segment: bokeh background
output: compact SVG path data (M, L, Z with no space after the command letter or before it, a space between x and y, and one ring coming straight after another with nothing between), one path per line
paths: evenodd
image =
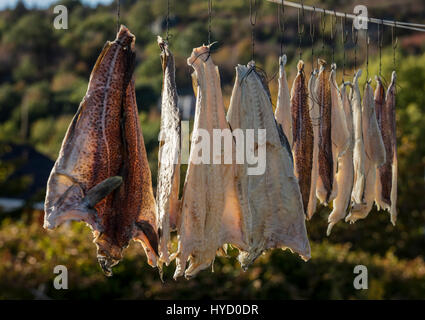
M112 278L105 278L97 264L95 248L89 228L80 223L71 223L49 232L42 228L43 213L42 208L47 177L56 158L67 127L85 93L91 69L105 42L114 39L116 30L116 4L105 0L98 5L92 1L62 0L57 2L69 9L69 30L53 29L53 1L24 1L10 0L3 2L0 13L0 299L102 299L185 299L214 298L267 299L425 299L425 52L425 34L397 29L396 67L398 75L397 110L397 133L399 162L398 223L393 228L387 213L372 211L367 219L352 225L341 222L335 226L330 237L326 237L327 217L331 209L321 207L307 226L312 248L312 259L306 263L289 251L275 250L262 255L246 273L242 271L235 258L237 252L231 251L228 258L218 257L214 264L214 273L207 269L190 281L184 279L172 280L174 262L165 271L165 282L161 283L158 273L147 265L142 249L136 242L130 245ZM167 1L122 0L121 21L136 35L137 65L135 72L137 98L142 127L153 177L153 185L156 186L160 96L162 76L156 34L165 35ZM212 40L217 40L212 57L220 69L225 105L229 102L236 64L246 64L251 58L251 31L248 0L215 0L212 23ZM193 48L207 42L207 0L171 1L170 44L176 60L176 74L182 111L185 119L190 119L193 114L194 101L189 68L185 62ZM277 6L264 0L258 0L255 61L267 74L274 103L277 95L277 78L280 35L276 18ZM310 36L310 12L305 12L305 28L301 43L302 57L310 69L313 48L315 61L319 56L330 61L334 44L338 83L342 80L343 50L340 21L333 42L331 38L331 17L326 17L324 34L320 26L320 15L312 16L315 32L312 46ZM368 7L369 16L423 23L424 2L417 0L376 0L360 2ZM290 60L287 69L290 83L295 75L298 56L297 9L285 8L284 51ZM345 46L346 66L344 80L351 80L356 65L365 69L366 57L365 36L360 32L356 48L350 33ZM388 85L393 67L391 28L385 27L382 51L382 74ZM369 74L372 79L379 69L379 56L376 25L370 25ZM355 290L353 286L353 267L359 264L367 265L369 272L369 290ZM69 271L69 290L53 289L53 267L59 264L67 266ZM357 1L325 0L304 3L351 13ZM364 69L361 86L366 81L366 73ZM347 21L347 30L351 33L351 24Z

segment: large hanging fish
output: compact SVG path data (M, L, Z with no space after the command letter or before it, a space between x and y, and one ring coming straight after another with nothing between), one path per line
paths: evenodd
M316 95L319 106L319 133L318 172L317 189L316 194L321 203L326 205L335 198L337 191L337 184L334 178L337 171L337 160L345 151L348 145L348 132L345 121L345 116L342 109L341 100L338 87L335 80L336 72L336 65L332 64L332 70L330 74L326 69L326 61L319 59L320 69L318 79L316 82Z
M304 62L300 60L297 65L298 73L293 83L291 95L291 111L292 115L293 143L292 150L294 154L294 173L298 180L302 197L304 210L306 211L309 206L311 182L311 178L313 163L313 152L314 142L313 129L310 115L308 93L304 70Z
M391 216L391 221L395 226L397 215L396 207L397 193L397 157L395 107L396 83L396 74L393 70L391 82L386 94L385 103L376 107L376 112L379 126L386 152L386 161L382 166L377 168L376 190L375 201L379 209L381 208L390 212Z
M354 182L352 194L352 198L353 204L360 204L363 202L363 198L365 183L365 153L363 137L362 114L361 98L359 86L358 82L362 72L360 69L354 76L353 83L353 88L351 96L351 102L353 110L353 118L354 140L353 158L354 174Z
M134 66L134 45L135 37L122 25L114 42L107 42L92 71L87 92L77 111L68 129L57 160L48 180L45 208L44 228L53 229L68 220L85 221L94 231L98 260L106 275L112 275L111 268L122 259L122 252L131 239L139 240L145 249L149 262L152 266L156 265L158 243L156 221L156 207L151 184L151 176L138 117L132 73Z
M234 165L231 158L229 163L224 163L225 154L221 153L218 158L212 161L214 148L213 131L217 130L222 133L230 133L230 143L234 144L225 114L218 69L214 64L209 52L209 46L202 46L194 49L187 63L194 68L193 78L196 88L196 108L189 161L183 193L181 215L178 230L178 251L172 258L176 257L177 267L173 278L176 278L184 274L186 278L190 278L203 269L207 268L213 261L218 250L222 251L227 242L239 248L246 248L246 241L242 232L242 222L240 202L236 187L236 174ZM188 258L190 263L189 267L185 270ZM205 159L207 163L201 161Z
M158 209L159 223L159 237L160 235L159 248L160 260L168 265L169 261L169 253L168 246L170 238L170 226L172 230L176 228L180 207L179 196L180 174L180 116L177 101L177 92L175 80L175 71L174 58L168 47L168 44L160 37L158 37L158 44L161 50L161 57L163 73L163 85L162 94L161 113L160 146L158 158L158 181L156 197Z
M275 112L275 116L276 120L282 127L284 133L287 138L291 148L293 143L292 128L291 108L290 103L290 94L286 75L285 68L286 63L287 59L286 55L282 55L279 59L279 74L278 85L279 83L278 93L277 106Z
M346 221L353 223L360 219L364 219L369 213L373 205L375 198L375 190L376 168L382 165L385 161L385 150L376 118L373 90L368 80L365 87L363 99L362 116L363 142L364 140L365 160L364 165L365 181L361 204L354 202L350 214L346 216Z
M263 77L257 73L254 63L252 62L247 66L237 65L236 70L236 77L227 118L233 130L241 130L247 134L249 129L259 136L255 139L254 149L247 146L251 152L257 152L260 158L260 149L264 151L264 168L264 173L250 174L250 166L247 161L238 166L240 191L243 199L247 199L248 203L243 202L243 221L242 226L249 242L249 248L241 251L238 258L244 270L265 250L271 248L288 248L300 254L302 258L306 260L310 258L310 247L306 230L301 193L295 176L290 147L286 137L274 118L270 95ZM266 134L262 138L259 134L259 129L266 129Z
M350 82L344 83L340 86L340 91L345 117L347 127L349 135L349 144L344 154L338 159L338 171L335 178L338 188L338 192L333 202L333 209L328 218L328 224L327 235L329 236L334 225L345 217L350 203L354 177L353 155L354 141L354 137L353 118L351 102L348 95L347 86L351 86Z
M317 102L317 98L315 94L315 89L317 78L317 70L313 70L310 77L308 84L308 90L310 105L310 117L312 121L313 127L313 139L314 143L313 148L313 162L312 166L311 179L310 198L308 203L307 212L307 219L311 219L316 210L317 203L316 188L317 181L318 175L318 161L319 139L319 106Z

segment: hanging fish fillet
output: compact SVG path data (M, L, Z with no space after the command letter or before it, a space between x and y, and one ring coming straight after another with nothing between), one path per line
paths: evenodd
M365 163L364 161L365 183L361 203L353 203L350 214L346 217L346 221L353 223L360 219L364 219L371 210L375 197L376 168L382 165L385 161L385 150L376 118L375 109L374 97L372 88L369 82L367 82L365 88L363 99L362 116L362 122L363 136L365 151Z
M351 97L351 103L353 110L353 118L354 140L353 158L354 172L354 182L352 194L352 198L353 204L360 204L363 202L363 198L365 183L365 151L363 137L362 114L361 99L359 86L358 81L361 75L362 71L358 70L354 77L353 82L353 87Z
M304 70L304 62L300 60L297 66L298 72L292 86L291 99L292 126L293 132L293 143L292 150L294 154L294 173L298 180L303 202L303 208L308 209L310 197L311 179L313 160L313 152L314 142L313 129L309 112L309 102Z
M338 186L338 192L336 197L333 202L333 209L328 218L328 224L327 235L329 236L334 225L345 217L348 208L350 203L354 177L353 153L354 145L354 137L353 118L351 102L348 95L347 87L352 85L349 83L343 83L340 87L340 91L345 117L347 127L349 135L349 144L344 154L338 159L338 171L335 179Z
M98 260L106 275L112 275L111 268L122 259L122 252L131 239L139 240L145 249L149 262L152 266L156 265L158 241L156 230L156 208L151 185L151 177L138 118L133 81L131 79L134 66L134 36L122 25L114 42L107 42L92 71L87 92L66 133L59 155L48 181L45 205L45 215L44 228L53 229L68 220L85 221L94 231Z
M332 149L332 110L331 89L329 73L326 69L326 61L319 59L320 68L318 78L316 82L316 95L319 108L319 133L318 170L318 176L316 190L317 197L320 201L322 203L326 205L332 200L332 191L334 187L334 169Z
M318 151L319 147L318 143L319 139L319 127L318 123L319 119L319 107L317 103L317 98L315 95L315 87L317 79L317 70L314 70L311 75L308 84L309 95L310 111L310 116L313 126L313 160L311 177L311 181L310 196L307 209L307 219L311 219L316 210L317 203L316 188L318 173Z
M180 208L179 197L180 173L180 116L177 101L177 92L175 80L175 71L174 58L168 47L168 44L160 37L158 37L158 44L161 50L161 57L163 73L163 82L161 112L160 146L158 158L158 181L156 197L158 209L159 225L159 249L160 261L169 264L169 255L168 246L170 238L170 231L176 228Z
M396 135L395 106L396 84L396 74L393 70L391 83L387 91L385 102L380 107L376 106L376 111L378 120L378 124L381 132L386 152L386 161L382 166L377 168L376 190L375 201L378 207L390 212L391 216L391 222L395 225L397 214L396 208L397 192L397 156Z
M310 247L306 231L301 194L294 171L291 151L286 137L274 118L270 96L263 78L256 71L255 66L252 61L248 66L237 65L236 70L236 77L227 118L233 130L239 130L254 129L257 136L255 140L254 149L260 154L261 149L265 151L265 171L261 174L255 175L249 173L250 167L246 161L238 166L238 173L241 197L248 200L248 208L243 204L243 218L246 236L249 240L249 250L241 250L238 258L244 270L265 250L271 248L289 248L299 254L306 260L310 258ZM266 135L263 140L257 133L259 129L266 129Z
M279 77L278 81L279 85L278 92L277 106L275 112L275 116L276 120L282 127L284 133L287 138L291 148L293 143L292 128L291 108L290 103L290 94L286 75L285 68L286 63L287 59L286 55L282 55L279 59Z
M224 164L222 154L220 164L197 163L201 152L203 157L206 151L197 147L201 145L200 141L210 140L210 147L209 151L212 156L213 143L212 138L214 129L227 130L230 134L230 141L233 142L228 124L225 117L225 111L221 91L219 73L210 56L208 46L203 46L194 49L187 63L194 68L193 78L196 84L196 108L189 163L183 193L180 223L178 229L178 251L172 258L176 257L177 267L173 278L176 278L184 274L186 278L192 277L199 271L208 267L214 260L217 250L221 250L228 242L239 248L246 248L246 242L242 233L242 223L240 203L236 187L236 181L234 163ZM186 263L189 258L190 266L185 271Z

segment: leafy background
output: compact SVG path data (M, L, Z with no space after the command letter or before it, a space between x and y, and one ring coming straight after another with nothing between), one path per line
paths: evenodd
M312 248L312 259L306 263L289 251L275 250L262 255L246 273L241 270L232 250L227 258L218 257L214 264L214 273L207 269L190 281L184 279L172 280L174 263L165 269L165 282L161 283L157 271L149 267L139 245L132 242L112 278L106 278L99 268L90 230L82 224L72 223L52 232L42 229L43 212L34 208L34 204L43 200L45 179L57 154L66 129L85 92L91 69L106 40L113 40L116 29L116 9L114 5L88 7L75 0L62 0L69 10L69 30L53 29L53 5L46 10L29 9L19 2L15 9L0 11L0 197L25 198L25 209L0 213L0 299L84 299L89 298L140 299L201 298L278 299L425 299L425 142L425 73L424 34L397 29L398 40L396 65L398 77L397 108L397 130L399 165L398 200L399 219L396 227L390 225L388 213L372 211L367 219L352 225L341 222L335 226L331 237L325 235L329 209L322 207L307 225ZM158 108L162 79L156 33L164 35L166 1L122 0L121 21L136 35L137 65L135 72L137 98L142 126L155 186L160 114ZM249 13L248 0L215 0L211 39L218 41L213 54L214 61L219 66L226 106L229 101L236 63L246 64L251 56ZM207 41L207 0L171 1L171 46L176 58L177 83L181 94L191 92L190 69L185 62L192 49ZM276 23L276 5L259 0L256 30L256 62L268 75L272 96L277 96L277 80L274 76L278 70L279 34ZM378 0L365 2L371 16L421 22L421 13L425 10L423 1ZM331 17L326 18L323 49L319 14L312 18L316 28L313 41L314 61L319 56L331 61L333 43L335 47L335 60L338 66L343 66L343 50L340 25L332 42L331 37ZM297 13L296 9L285 9L284 50L290 60L287 69L290 84L295 74L298 56ZM352 77L355 66L366 69L365 35L360 32L356 50L350 33L347 39L345 81ZM382 53L382 74L388 84L393 66L393 53L391 43L391 28L385 27ZM376 24L370 27L369 76L373 77L379 70L379 58ZM67 266L69 271L69 290L54 290L53 285L53 267L59 264ZM369 272L369 290L353 289L353 267L359 264L367 265ZM302 39L302 58L311 66L310 12L304 16L305 29ZM304 2L318 6L352 12L355 1L326 0ZM8 152L17 148L24 150L17 157L7 157ZM338 68L338 81L342 80L342 68ZM366 81L366 74L364 69L361 86ZM347 30L351 33L351 26L347 21Z

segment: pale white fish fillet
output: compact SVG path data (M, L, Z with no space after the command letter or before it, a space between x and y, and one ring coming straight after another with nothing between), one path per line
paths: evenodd
M385 163L385 150L381 134L378 125L375 112L373 89L367 81L364 92L363 100L362 117L363 135L365 150L365 184L363 198L363 203L353 205L351 209L350 214L346 217L346 221L353 223L360 219L366 218L372 208L375 197L376 168L384 163Z
M276 120L282 127L284 133L287 138L289 143L292 149L293 141L292 122L290 102L290 93L285 70L285 66L287 61L286 55L282 55L279 59L279 74L278 85L279 83L278 93L277 106L275 112L275 116Z
M223 164L223 155L220 156L221 164L212 164L213 138L213 129L230 130L226 120L218 70L209 54L209 46L203 46L194 49L191 56L188 60L188 64L194 68L194 77L196 89L196 109L188 168L183 193L180 222L178 228L178 251L170 258L176 258L176 267L174 279L184 274L186 278L194 277L200 270L207 268L214 260L217 251L222 249L227 243L242 249L247 248L242 232L242 222L240 204L236 188L235 169L233 164ZM210 164L201 163L197 164L199 158L198 154L207 154L209 150L211 157L206 157ZM196 143L204 139L210 139L210 148L200 150L201 144ZM187 260L189 260L189 266L185 271ZM229 143L234 144L231 138Z
M362 71L358 70L354 77L353 82L353 88L351 94L351 103L353 111L353 118L354 140L353 158L354 172L354 182L353 189L351 197L354 205L358 204L359 205L363 203L363 198L365 183L365 151L363 138L362 119L362 115L361 98L359 86L358 81L361 75Z
M328 218L328 224L327 235L329 236L334 225L345 217L350 203L354 177L353 153L354 143L354 136L353 119L351 102L348 95L347 87L352 85L349 83L343 83L340 87L341 98L345 116L346 123L349 135L349 143L345 152L338 160L338 171L336 175L336 181L338 185L338 192L336 197L333 201L333 209Z
M249 240L249 248L240 252L238 259L245 270L264 250L271 248L288 248L297 253L305 260L310 259L310 248L305 225L301 195L297 180L294 175L294 168L289 144L283 132L277 124L274 117L270 97L264 83L251 62L248 66L237 65L236 70L236 78L227 118L233 130L240 129L255 129L256 144L255 148L266 148L266 163L265 172L260 175L248 175L248 163L238 165L240 191L243 199L248 199L248 210L244 209L243 216L245 231ZM262 141L257 136L258 129L266 129L266 140Z
M340 92L336 80L336 64L332 64L330 76L331 100L332 105L331 114L331 134L332 144L333 166L333 178L334 176L332 191L329 202L335 199L338 193L338 182L336 178L337 171L339 170L338 166L339 160L345 153L350 143L350 135L347 127L346 118Z
M168 43L158 36L158 44L161 49L161 59L163 71L163 83L161 108L160 145L158 157L158 182L156 196L159 218L159 262L169 265L169 251L168 247L170 239L170 231L175 229L180 207L179 196L180 174L180 115L177 103L177 90L175 80L175 69L174 58L168 47Z
M310 104L310 116L312 120L313 128L314 141L313 150L313 164L311 178L311 182L310 197L308 206L307 211L307 220L311 219L314 214L316 210L317 204L316 187L318 172L318 143L319 127L318 123L319 119L319 112L318 108L317 99L314 88L315 88L317 77L317 70L314 70L311 75L309 80L308 85Z

